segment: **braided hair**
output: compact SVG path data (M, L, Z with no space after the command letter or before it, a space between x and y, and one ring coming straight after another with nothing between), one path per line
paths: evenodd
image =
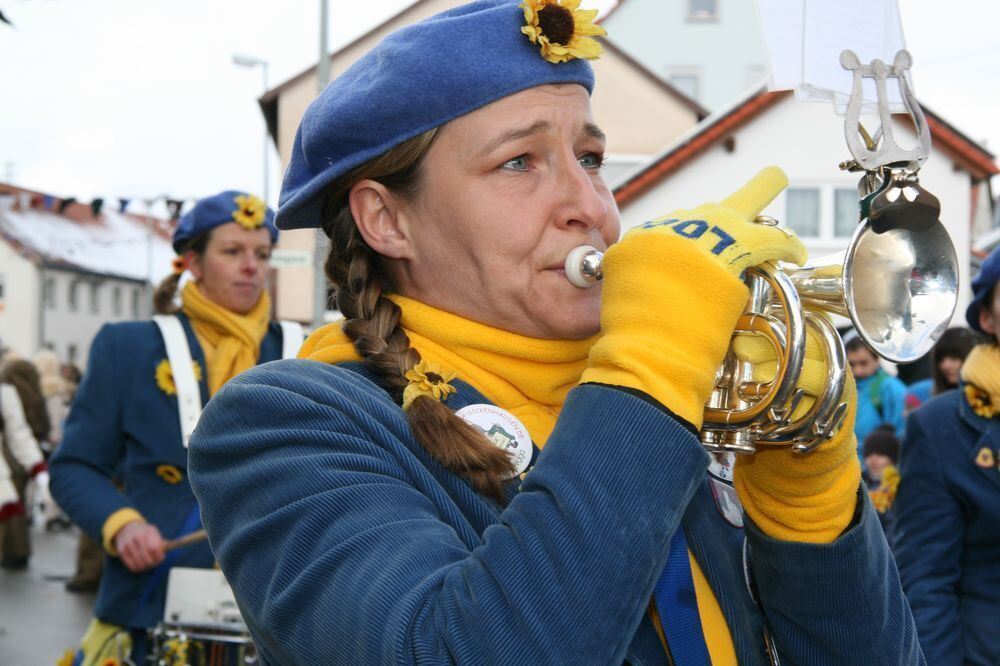
M175 303L175 298L183 271L176 270L160 282L154 292L153 297L154 311L158 314L175 314L179 309ZM190 239L182 249L178 256L182 256L189 251L193 251L200 257L204 255L213 230L213 228Z
M438 131L431 130L405 142L335 180L327 189L322 212L323 231L330 239L330 250L325 263L325 273L333 288L333 300L345 319L343 329L368 370L377 377L381 386L397 404L402 404L404 390L408 382L404 374L422 360L400 324L402 310L386 296L393 290L379 256L365 242L355 223L348 202L350 187L364 179L376 180L401 197L413 198L419 189L423 161ZM413 400L407 411L410 426L417 440L433 458L449 470L463 477L479 492L499 501L503 498L503 481L513 474L514 469L506 452L490 443L481 432L456 415L444 404L425 395Z

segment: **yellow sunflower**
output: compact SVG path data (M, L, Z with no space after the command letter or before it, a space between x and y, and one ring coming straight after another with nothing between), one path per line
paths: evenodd
M964 385L964 393L967 400L974 413L984 418L994 418L998 413L998 408L994 406L988 393L971 384Z
M158 364L155 371L155 376L157 385L162 391L168 395L175 395L177 391L171 367L168 359L163 359ZM200 381L202 376L201 369L197 361L193 361L192 364L196 380Z
M250 230L258 228L264 223L266 211L266 206L262 200L252 194L235 196L235 201L237 208L233 213L233 220L243 227Z
M156 474L169 484L176 484L181 482L183 478L183 473L176 466L164 464L156 467Z
M593 24L599 10L579 10L580 0L523 0L520 6L523 10L526 24L521 30L533 44L539 44L542 58L553 63L565 62L574 58L595 59L601 56L604 50L592 36L602 36L607 34L603 28Z
M407 409L417 397L426 396L438 401L444 400L447 396L457 391L449 383L455 376L454 372L441 370L432 364L422 360L404 374L409 383L403 393L403 410Z

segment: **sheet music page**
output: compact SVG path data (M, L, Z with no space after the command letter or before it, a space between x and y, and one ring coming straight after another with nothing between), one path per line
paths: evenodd
M847 48L853 50L864 65L878 57L891 66L895 53L905 47L897 0L757 0L769 63L771 90L793 89L800 101L833 101L838 113L844 113L853 83L852 73L840 66L840 53ZM887 84L888 101L892 111L905 111L897 83L891 79ZM877 107L875 82L869 79L864 81L864 107L873 110Z

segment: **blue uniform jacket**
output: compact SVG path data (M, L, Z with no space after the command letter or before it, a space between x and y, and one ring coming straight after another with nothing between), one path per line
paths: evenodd
M176 395L169 395L158 387L155 375L156 367L167 356L162 336L153 321L110 324L103 327L93 341L87 369L65 425L63 440L50 462L51 492L58 503L83 530L100 543L102 526L110 515L126 506L136 509L168 539L193 530L183 528L187 520L198 521L196 502L187 477L187 451L182 444ZM130 573L118 558L106 558L94 614L104 621L135 628L150 627L161 621L165 599L165 572L148 571L138 575ZM205 541L176 551L170 561L176 566L212 567L215 559ZM180 314L192 356L202 369L200 386L203 404L208 402L204 355L186 315ZM260 348L261 362L281 358L281 326L272 324ZM174 478L161 466L171 466L180 472L180 479ZM120 491L112 481L113 477L125 484Z
M920 641L929 663L937 665L968 664L996 666L1000 661L1000 470L996 464L1000 453L1000 419L985 419L972 412L961 390L952 390L937 396L910 415L900 461L901 480L894 508L896 519L895 552L904 588L916 618Z
M923 664L911 616L875 514L862 492L859 521L832 545L780 543L751 526L744 532L723 520L706 485L707 454L691 432L658 405L615 388L586 384L570 392L555 429L524 480L510 482L502 506L479 495L461 478L445 470L414 440L404 413L357 363L335 366L300 360L264 364L233 380L212 400L190 442L189 465L212 546L231 585L265 664L623 664L668 664L646 609L667 557L671 537L680 526L721 603L741 665L768 664L763 635L766 620L785 664ZM471 386L455 380L458 391L445 403L453 409L488 401ZM742 572L745 557L767 616L755 607Z

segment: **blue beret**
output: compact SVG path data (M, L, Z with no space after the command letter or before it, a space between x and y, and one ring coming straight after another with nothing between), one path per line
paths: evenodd
M407 140L494 101L529 88L553 83L578 83L592 93L594 78L590 65L582 58L556 64L541 57L540 48L521 32L526 19L516 0L481 0L444 12L390 34L323 90L306 111L297 131L289 165L283 180L276 223L282 229L320 227L323 189L338 177Z
M974 297L966 312L966 320L971 328L985 334L979 323L979 313L982 306L990 307L985 301L989 292L1000 279L1000 247L991 253L982 264L979 272L972 282L972 286Z
M249 230L264 226L269 232L273 243L277 242L278 230L274 223L275 214L262 200L255 196L241 191L229 190L199 200L195 207L182 217L174 233L172 242L175 252L181 253L190 240L220 225L234 221Z

